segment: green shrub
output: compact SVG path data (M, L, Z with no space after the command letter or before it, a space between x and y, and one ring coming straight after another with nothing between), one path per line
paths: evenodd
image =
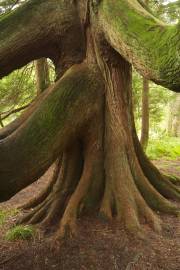
M4 224L7 218L11 217L10 216L12 217L18 214L19 210L18 212L18 209L5 209L7 210L0 209L0 226Z
M14 241L20 239L25 240L30 239L34 236L35 232L35 229L31 226L27 226L20 225L16 226L7 231L6 236L5 234L5 239L9 241Z
M150 140L148 144L147 150L147 154L150 159L158 159L162 158L169 159L176 159L180 157L180 139L175 137L164 137L166 138Z

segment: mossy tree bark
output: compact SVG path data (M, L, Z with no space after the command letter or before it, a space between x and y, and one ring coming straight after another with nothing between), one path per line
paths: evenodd
M133 62L142 73L149 78L177 90L179 83L177 75L177 65L173 55L168 54L170 61L169 66L165 65L162 74L162 61L157 72L157 65L156 58L161 58L159 47L156 52L147 53L148 42L151 37L151 31L149 31L150 38L146 39L142 38L142 31L147 31L147 23L159 30L161 23L150 14L135 0L128 1L118 0L84 1L53 1L54 5L63 8L64 16L58 15L59 9L53 10L53 4L50 11L57 15L47 19L43 25L46 29L45 33L40 26L42 40L46 36L47 47L38 42L38 50L43 47L40 56L53 58L59 80L52 86L41 94L37 99L18 120L1 130L0 135L0 197L1 201L8 199L20 190L38 179L48 168L52 163L56 161L53 179L49 183L44 191L23 207L34 209L22 218L21 222L40 223L46 226L59 218L60 226L57 235L62 237L67 233L76 233L76 220L80 215L97 214L109 218L117 217L131 233L139 233L142 227L141 223L148 222L157 232L161 230L160 221L156 214L156 210L175 214L179 213L178 207L167 199L180 199L180 191L178 187L171 183L170 179L162 175L149 161L142 150L135 131L132 109L131 84L131 63ZM31 42L25 40L22 62L17 56L22 44L18 43L11 56L7 54L6 48L13 45L7 41L12 32L7 23L17 16L21 19L21 12L29 12L29 5L36 10L33 20L39 22L39 15L46 11L49 1L39 1L33 0L0 22L3 26L6 34L0 36L6 46L0 46L1 76L37 57L37 50L34 51L36 38L32 32ZM51 39L47 43L47 30L50 34L53 27L56 46L56 57L52 52L54 48ZM132 31L135 17L141 30L140 34L136 28ZM138 43L143 44L141 58L137 49ZM32 27L25 22L24 34ZM8 62L10 57L15 60L12 64ZM20 31L13 34L19 38ZM171 76L166 72L168 68L171 72ZM173 31L166 29L163 24L164 31ZM163 39L168 35L164 32ZM71 44L73 36L75 43ZM177 40L174 34L175 45ZM5 59L4 54L9 58Z

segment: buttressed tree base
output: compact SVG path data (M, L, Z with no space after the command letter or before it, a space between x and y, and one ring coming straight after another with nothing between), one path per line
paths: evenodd
M168 199L178 200L180 196L180 188L172 183L170 178L160 173L148 159L142 149L135 130L132 107L131 70L132 65L146 78L177 92L180 88L179 65L178 58L180 45L179 34L179 26L168 26L153 16L139 0L31 0L0 19L0 77L7 75L12 71L23 66L32 60L44 57L52 59L56 68L57 80L55 84L44 91L18 119L0 130L0 201L8 200L15 194L38 179L55 162L54 174L47 187L34 199L29 201L24 207L32 210L22 218L21 222L48 226L58 218L60 224L57 233L57 237L62 237L66 233L74 234L76 230L76 220L83 215L99 215L109 219L115 218L121 221L129 232L139 234L143 228L142 223L146 222L157 232L161 232L161 222L155 211L178 215L179 210L176 204Z

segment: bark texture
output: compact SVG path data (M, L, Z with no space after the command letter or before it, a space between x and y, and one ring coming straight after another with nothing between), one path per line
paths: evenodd
M177 37L174 30L170 29L156 19L135 0L67 1L41 1L33 0L0 22L3 27L3 31L0 35L1 42L0 50L1 76L38 57L52 57L55 64L59 80L40 95L18 119L0 131L0 201L6 200L23 188L35 181L44 173L52 163L56 161L53 178L45 189L35 198L23 206L27 209L34 207L19 222L39 223L43 226L47 226L56 220L60 223L56 238L74 234L76 230L76 219L83 215L99 215L108 218L117 217L129 232L140 234L142 228L141 224L148 223L156 231L161 232L160 220L156 213L157 210L167 213L178 214L180 209L168 199L180 199L180 189L164 176L149 162L142 149L136 134L132 110L131 79L131 62L146 77L167 86L176 91L179 84L178 69L174 54L168 51L168 59L162 61L161 51L164 55L166 38L172 35L174 41L172 48L177 45ZM25 27L23 31L12 31L11 24L18 15L17 28L23 23ZM160 46L154 51L152 40L158 44L160 38ZM30 28L37 22L37 27L34 32ZM33 12L33 21L26 19ZM46 23L41 20L46 13L47 17ZM13 32L15 39L8 42ZM7 54L7 48L11 48L12 54ZM23 57L18 57L21 50ZM44 44L37 36L43 38ZM148 35L144 39L144 35L146 31ZM27 32L29 39L25 39Z

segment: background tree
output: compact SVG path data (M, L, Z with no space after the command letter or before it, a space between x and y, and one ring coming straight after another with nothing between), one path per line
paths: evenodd
M149 132L149 83L147 79L143 78L142 98L142 117L141 132L141 136L140 141L142 146L145 151L146 149L148 144Z
M46 58L42 58L37 60L36 59L35 64L36 83L37 87L37 94L39 94L45 90L49 85L50 83L49 72L49 68L48 63Z
M150 122L149 138L155 138L159 139L166 135L167 135L167 122L169 111L168 107L170 103L174 103L175 96L179 94L178 93L168 92L165 88L155 84L151 82L149 82L149 89L150 87L149 96L149 124ZM142 110L142 105L141 101L142 97L143 82L141 77L138 73L134 71L133 74L133 96L134 112L136 127L138 133L140 138L141 132Z
M169 105L169 109L168 126L168 134L169 136L180 137L180 96L179 94L175 94L173 99L171 101Z
M57 160L53 178L44 192L29 204L35 208L23 218L21 222L40 223L46 226L58 217L60 221L59 237L68 232L75 233L76 218L83 214L98 213L109 218L116 216L130 232L137 233L141 231L141 221L145 219L157 232L161 230L160 221L154 210L176 214L180 211L174 202L169 202L168 198L179 199L180 195L179 187L175 186L168 177L161 174L149 161L142 150L136 134L132 110L131 75L131 63L144 77L178 92L180 83L179 68L176 57L176 53L179 47L178 26L168 26L156 18L138 1L111 0L91 1L31 0L0 20L0 26L2 30L0 34L0 78L33 60L44 57L52 59L57 73L57 82L41 94L33 104L15 121L0 131L0 195L1 201L6 200L23 188L35 181L46 171L53 162Z
M147 79L145 78L143 78L142 98L142 119L141 132L141 136L140 141L142 146L144 150L146 150L148 142L149 134L149 83ZM149 3L149 0L145 0L144 2L147 7L148 7Z

